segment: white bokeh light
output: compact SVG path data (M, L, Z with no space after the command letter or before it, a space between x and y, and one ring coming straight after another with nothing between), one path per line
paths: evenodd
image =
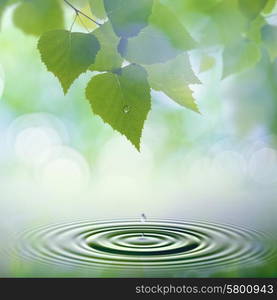
M11 153L19 161L30 165L37 164L40 160L40 156L48 149L54 146L58 146L68 141L68 138L66 129L62 122L56 117L50 114L42 113L35 113L21 116L14 120L9 127L7 131L7 143Z
M45 150L53 146L62 144L62 140L58 134L54 129L45 127L31 127L23 130L17 135L15 142L15 151L17 158L24 162L29 163L35 163L39 161L41 156Z
M196 157L192 160L190 169L189 170L189 175L192 177L196 176L197 177L201 176L205 176L211 172L212 170L212 159L211 161L210 157L204 157L198 156L200 157Z
M226 176L231 177L234 179L238 180L240 176L241 180L243 175L244 176L246 169L246 162L244 158L240 153L233 151L223 151L219 153L218 153L213 160L213 168L214 168L223 175Z
M269 184L276 183L277 181L277 151L273 149L268 147L265 147L255 152L251 157L249 161L248 168L249 175L256 181L263 184Z
M70 147L62 146L57 146L48 149L47 151L44 151L39 164L37 168L37 181L49 192L57 193L61 194L73 194L80 191L85 188L86 188L90 179L90 170L88 165L86 161L82 155L78 152Z

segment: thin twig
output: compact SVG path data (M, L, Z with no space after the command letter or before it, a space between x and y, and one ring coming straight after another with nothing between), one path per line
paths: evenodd
M99 26L102 24L98 23L98 22L87 15L72 5L68 0L64 0L64 2L68 5L74 10L77 15L80 14L86 18L93 22Z
M70 32L72 32L73 27L75 23L78 16L78 12L77 14L76 12L75 17L70 27Z

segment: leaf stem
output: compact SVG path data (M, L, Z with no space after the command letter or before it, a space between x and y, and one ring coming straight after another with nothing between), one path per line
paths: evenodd
M75 7L67 0L64 0L64 2L74 10L77 15L79 15L79 14L83 16L93 22L99 26L102 25L95 20L90 17Z
M70 28L70 32L72 32L73 27L75 23L78 16L78 13L76 12L75 16Z

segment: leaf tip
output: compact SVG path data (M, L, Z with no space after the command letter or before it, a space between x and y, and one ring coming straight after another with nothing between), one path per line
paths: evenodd
M64 96L65 95L68 93L70 86L69 87L66 83L65 85L58 77L59 82L60 81L62 88Z

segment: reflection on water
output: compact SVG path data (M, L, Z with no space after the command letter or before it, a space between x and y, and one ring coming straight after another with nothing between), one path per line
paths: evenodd
M80 222L59 224L44 226L25 232L18 241L12 252L18 257L27 263L33 263L56 267L61 270L71 268L83 270L87 276L97 276L101 270L107 272L108 276L114 276L111 274L123 274L128 272L128 276L176 276L192 271L204 272L208 270L222 270L227 267L238 266L254 266L271 259L275 254L275 247L263 233L235 226L201 222L190 222L166 220L148 220L144 222L132 220L124 221ZM144 237L140 237L143 231Z

